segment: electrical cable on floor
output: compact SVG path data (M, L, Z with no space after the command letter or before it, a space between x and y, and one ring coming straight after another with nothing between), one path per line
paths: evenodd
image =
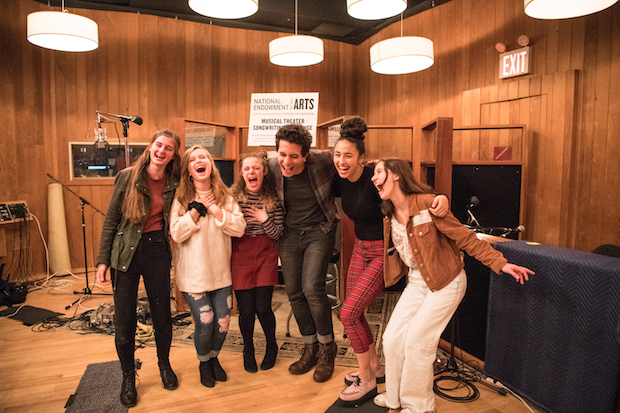
M24 304L26 303L22 304L12 313L8 315L2 317L6 318L10 318L15 316L19 311L27 305L28 304Z
M447 400L458 403L466 403L474 401L478 399L480 395L479 390L475 387L474 383L476 380L463 370L458 368L458 364L455 359L448 360L448 364L445 369L435 376L433 387L433 392L440 397ZM464 389L468 393L464 396L453 396L446 393L457 391L462 394ZM447 388L439 384L446 381L450 382L454 385Z
M530 412L535 413L525 400L512 390L501 383L494 381L479 371L459 360L454 358L449 360L445 368L435 375L433 390L440 397L447 400L458 403L462 403L471 402L479 398L480 394L479 390L475 386L476 382L504 396L510 394L522 402L527 407ZM463 388L467 390L467 396L451 396L446 392L455 391L463 392ZM451 387L443 387L439 384L443 381L449 381L459 383L455 386Z

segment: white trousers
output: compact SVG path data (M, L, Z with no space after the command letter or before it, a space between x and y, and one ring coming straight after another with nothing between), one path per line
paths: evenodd
M387 406L393 409L406 407L414 413L435 412L435 396L433 392L433 383L434 377L433 366L440 337L465 294L467 282L464 270L447 286L436 292L430 291L417 269L410 269L408 276L408 282L391 316L383 336L383 349L385 357L386 377L386 394Z

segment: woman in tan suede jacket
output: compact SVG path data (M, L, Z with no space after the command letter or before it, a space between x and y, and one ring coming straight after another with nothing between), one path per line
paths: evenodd
M375 397L375 404L393 409L402 408L401 413L423 413L435 411L435 400L433 390L433 370L432 366L440 336L465 294L466 282L461 249L497 272L507 273L523 284L533 272L529 269L508 263L503 255L466 228L449 212L443 217L432 216L428 210L434 198L432 188L416 181L408 164L400 159L385 159L376 165L373 181L383 202L382 209L386 217L384 221L384 270L386 287L392 284L407 272L408 282L392 314L383 336L384 351L386 363L386 392Z

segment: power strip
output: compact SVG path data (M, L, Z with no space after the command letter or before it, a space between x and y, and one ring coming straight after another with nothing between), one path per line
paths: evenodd
M7 202L0 202L0 224L12 223L20 221L32 220L28 207L25 201L11 201Z

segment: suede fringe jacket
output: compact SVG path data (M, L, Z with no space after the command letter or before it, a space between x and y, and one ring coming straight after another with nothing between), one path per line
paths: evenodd
M438 291L450 283L460 272L465 267L461 257L462 249L498 274L507 261L502 254L485 241L478 239L475 234L458 221L450 211L443 217L435 217L428 211L436 195L430 194L414 194L409 196L410 208L410 218L406 225L409 244L414 259L422 276L431 291ZM384 268L385 286L388 287L396 283L409 270L395 250L390 250L391 240L391 225L390 218L384 217L383 225L384 237Z

